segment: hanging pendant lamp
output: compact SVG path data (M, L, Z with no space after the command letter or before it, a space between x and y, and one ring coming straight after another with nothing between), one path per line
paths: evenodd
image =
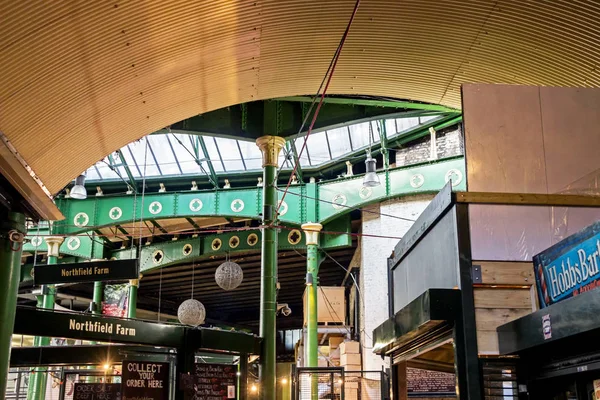
M370 152L368 152L365 162L366 167L366 171L365 175L363 179L363 187L375 187L380 185L379 177L376 172L376 160L372 158Z
M82 174L77 177L75 181L75 185L73 187L70 192L70 197L74 199L81 200L83 200L87 198L87 191L84 185L85 181L85 174Z

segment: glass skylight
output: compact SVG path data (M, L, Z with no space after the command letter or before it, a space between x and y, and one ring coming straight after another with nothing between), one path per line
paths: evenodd
M86 173L86 181L128 180L127 166L133 178L167 176L196 175L209 173L211 166L217 174L231 172L257 171L261 169L261 152L253 141L247 141L216 137L174 133L156 133L131 143L89 168ZM365 149L369 146L369 135L372 143L378 143L380 139L377 127L378 121L370 121L313 133L309 136L306 147L300 159L302 167L316 167L347 155L358 150ZM388 119L384 121L388 139L416 129L430 121L442 116L432 116ZM285 158L285 154L292 154L289 141L280 155L279 165L286 169L293 168L293 161ZM301 137L294 139L297 151L301 151L305 138Z

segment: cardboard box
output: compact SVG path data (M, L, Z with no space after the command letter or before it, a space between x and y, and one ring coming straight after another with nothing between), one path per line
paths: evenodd
M344 365L343 367L345 371L361 371L362 369L360 364L346 364L348 365Z
M327 287L319 286L318 292L317 303L318 310L317 319L318 323L346 323L346 316L345 287ZM306 289L303 296L304 312L304 325L307 321Z
M346 354L359 354L360 352L360 347L358 342L354 341L345 341L347 342L342 342L339 347L340 349L340 353L341 355Z
M348 388L346 388L344 389L345 399L350 400L359 399L359 396L358 389Z
M330 337L329 340L330 351L332 351L337 348L338 348L340 344L344 341L344 338L342 337Z
M340 364L342 365L357 364L361 365L361 356L360 354L356 354L346 353L347 354L342 354L340 357Z
M359 387L359 382L350 382L346 381L344 384L344 388L347 389L358 389Z

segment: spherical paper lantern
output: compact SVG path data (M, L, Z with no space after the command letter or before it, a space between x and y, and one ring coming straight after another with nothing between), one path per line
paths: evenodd
M215 279L217 283L222 289L227 290L232 290L238 287L241 283L243 279L243 272L241 267L236 263L230 261L226 261L218 267L215 273Z
M194 299L190 299L185 301L179 306L177 314L179 321L183 324L193 326L197 326L203 324L205 320L206 312L204 305L200 302Z

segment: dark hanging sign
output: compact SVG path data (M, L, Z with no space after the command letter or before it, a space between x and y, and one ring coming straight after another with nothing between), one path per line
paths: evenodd
M237 399L237 367L233 365L223 364L211 364L203 363L201 364L195 364L195 370L193 375L182 374L182 386L185 391L185 400Z
M591 225L579 232L570 236L539 254L533 257L540 309L600 286L600 221Z
M35 285L48 284L90 282L97 281L115 281L131 279L138 279L139 275L139 264L137 259L128 259L124 260L102 261L93 261L81 263L76 263L34 266L34 281Z
M169 394L169 363L150 362L142 361L123 361L122 366L122 384L123 396L122 400L133 400L137 399L152 400L168 400Z
M122 400L121 391L121 384L93 383L74 383L73 396L73 400Z
M183 326L133 320L95 316L87 314L81 314L52 311L44 311L33 308L23 307L17 307L14 329L14 333L36 336L44 336L116 343L129 343L142 344L166 347L180 347L184 341L185 330Z

